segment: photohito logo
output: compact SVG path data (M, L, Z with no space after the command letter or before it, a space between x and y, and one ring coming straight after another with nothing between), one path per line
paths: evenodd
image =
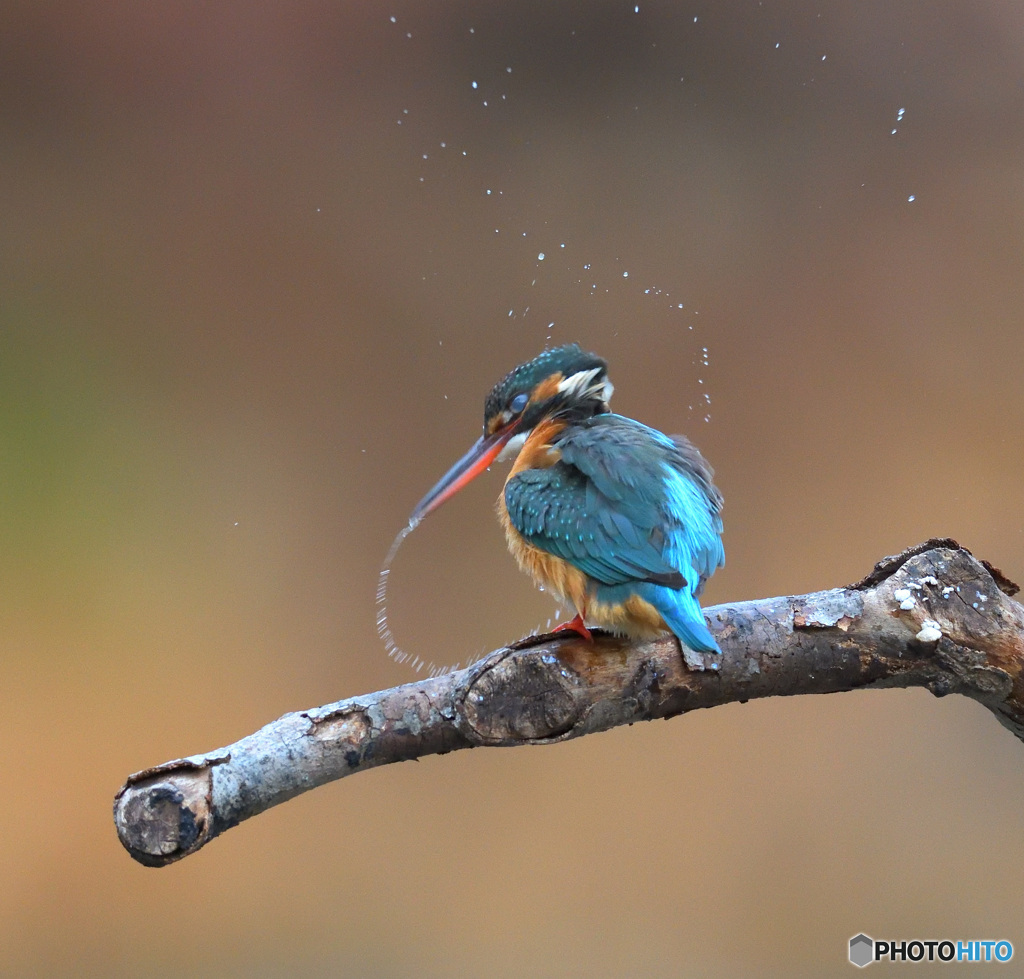
M861 932L849 940L849 961L862 969L873 962L887 960L891 961L916 962L926 961L983 963L987 962L1006 963L1012 959L1014 952L1012 943L1004 940L911 940L891 941L875 940Z

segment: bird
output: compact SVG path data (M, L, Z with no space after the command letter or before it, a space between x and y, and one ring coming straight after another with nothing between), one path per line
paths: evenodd
M609 404L613 391L605 360L573 343L551 348L508 372L485 398L483 434L416 505L409 524L415 526L497 461L514 460L495 507L510 550L520 568L577 614L558 629L571 629L590 642L593 638L588 624L625 637L650 638L671 632L684 644L683 654L691 668L703 669L703 653L721 653L698 602L706 580L724 563L722 495L713 483L713 470L694 445L683 436L670 436L630 418L612 412Z

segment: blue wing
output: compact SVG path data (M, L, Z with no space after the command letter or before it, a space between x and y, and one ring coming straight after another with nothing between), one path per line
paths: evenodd
M528 542L571 563L603 587L607 600L632 592L649 599L678 633L662 605L686 598L685 616L690 619L704 581L725 560L721 540L721 497L712 482L712 471L694 447L683 438L672 439L636 421L615 414L601 414L568 429L554 441L562 460L549 468L524 470L507 481L504 497L512 524ZM707 632L697 607L700 629Z

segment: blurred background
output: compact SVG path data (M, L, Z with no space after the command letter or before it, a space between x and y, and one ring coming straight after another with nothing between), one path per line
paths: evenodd
M374 629L377 570L414 503L479 434L485 393L510 368L550 344L576 340L609 359L618 411L691 437L713 463L725 498L727 567L710 583L705 604L830 588L858 579L880 558L931 536L952 536L1017 580L1023 579L1024 6L1005 2L467 2L299 3L6 3L0 10L0 959L3 975L486 975L821 976L845 971L848 937L1010 939L1023 956L1024 747L973 701L912 690L773 700L733 706L542 749L466 752L366 773L320 789L234 829L195 856L160 872L135 865L117 843L111 797L130 771L232 742L281 714L415 679L385 654ZM400 646L429 660L462 663L548 623L553 607L514 566L491 510L503 477L488 473L408 538L390 576L389 619Z

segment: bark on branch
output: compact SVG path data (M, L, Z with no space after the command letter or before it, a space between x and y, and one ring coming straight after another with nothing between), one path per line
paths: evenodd
M1018 587L950 539L929 541L880 562L868 577L851 586L808 594L716 606L705 610L724 653L717 669L688 668L674 637L635 643L598 633L592 646L571 633L533 637L498 650L464 670L288 715L226 748L162 764L130 776L114 800L114 818L121 842L135 859L148 866L163 866L193 853L229 827L314 787L371 767L469 747L550 744L637 721L671 717L699 708L769 696L834 692L865 688L925 686L938 697L957 692L982 702L1018 737L1024 740L1024 607L1011 599Z

